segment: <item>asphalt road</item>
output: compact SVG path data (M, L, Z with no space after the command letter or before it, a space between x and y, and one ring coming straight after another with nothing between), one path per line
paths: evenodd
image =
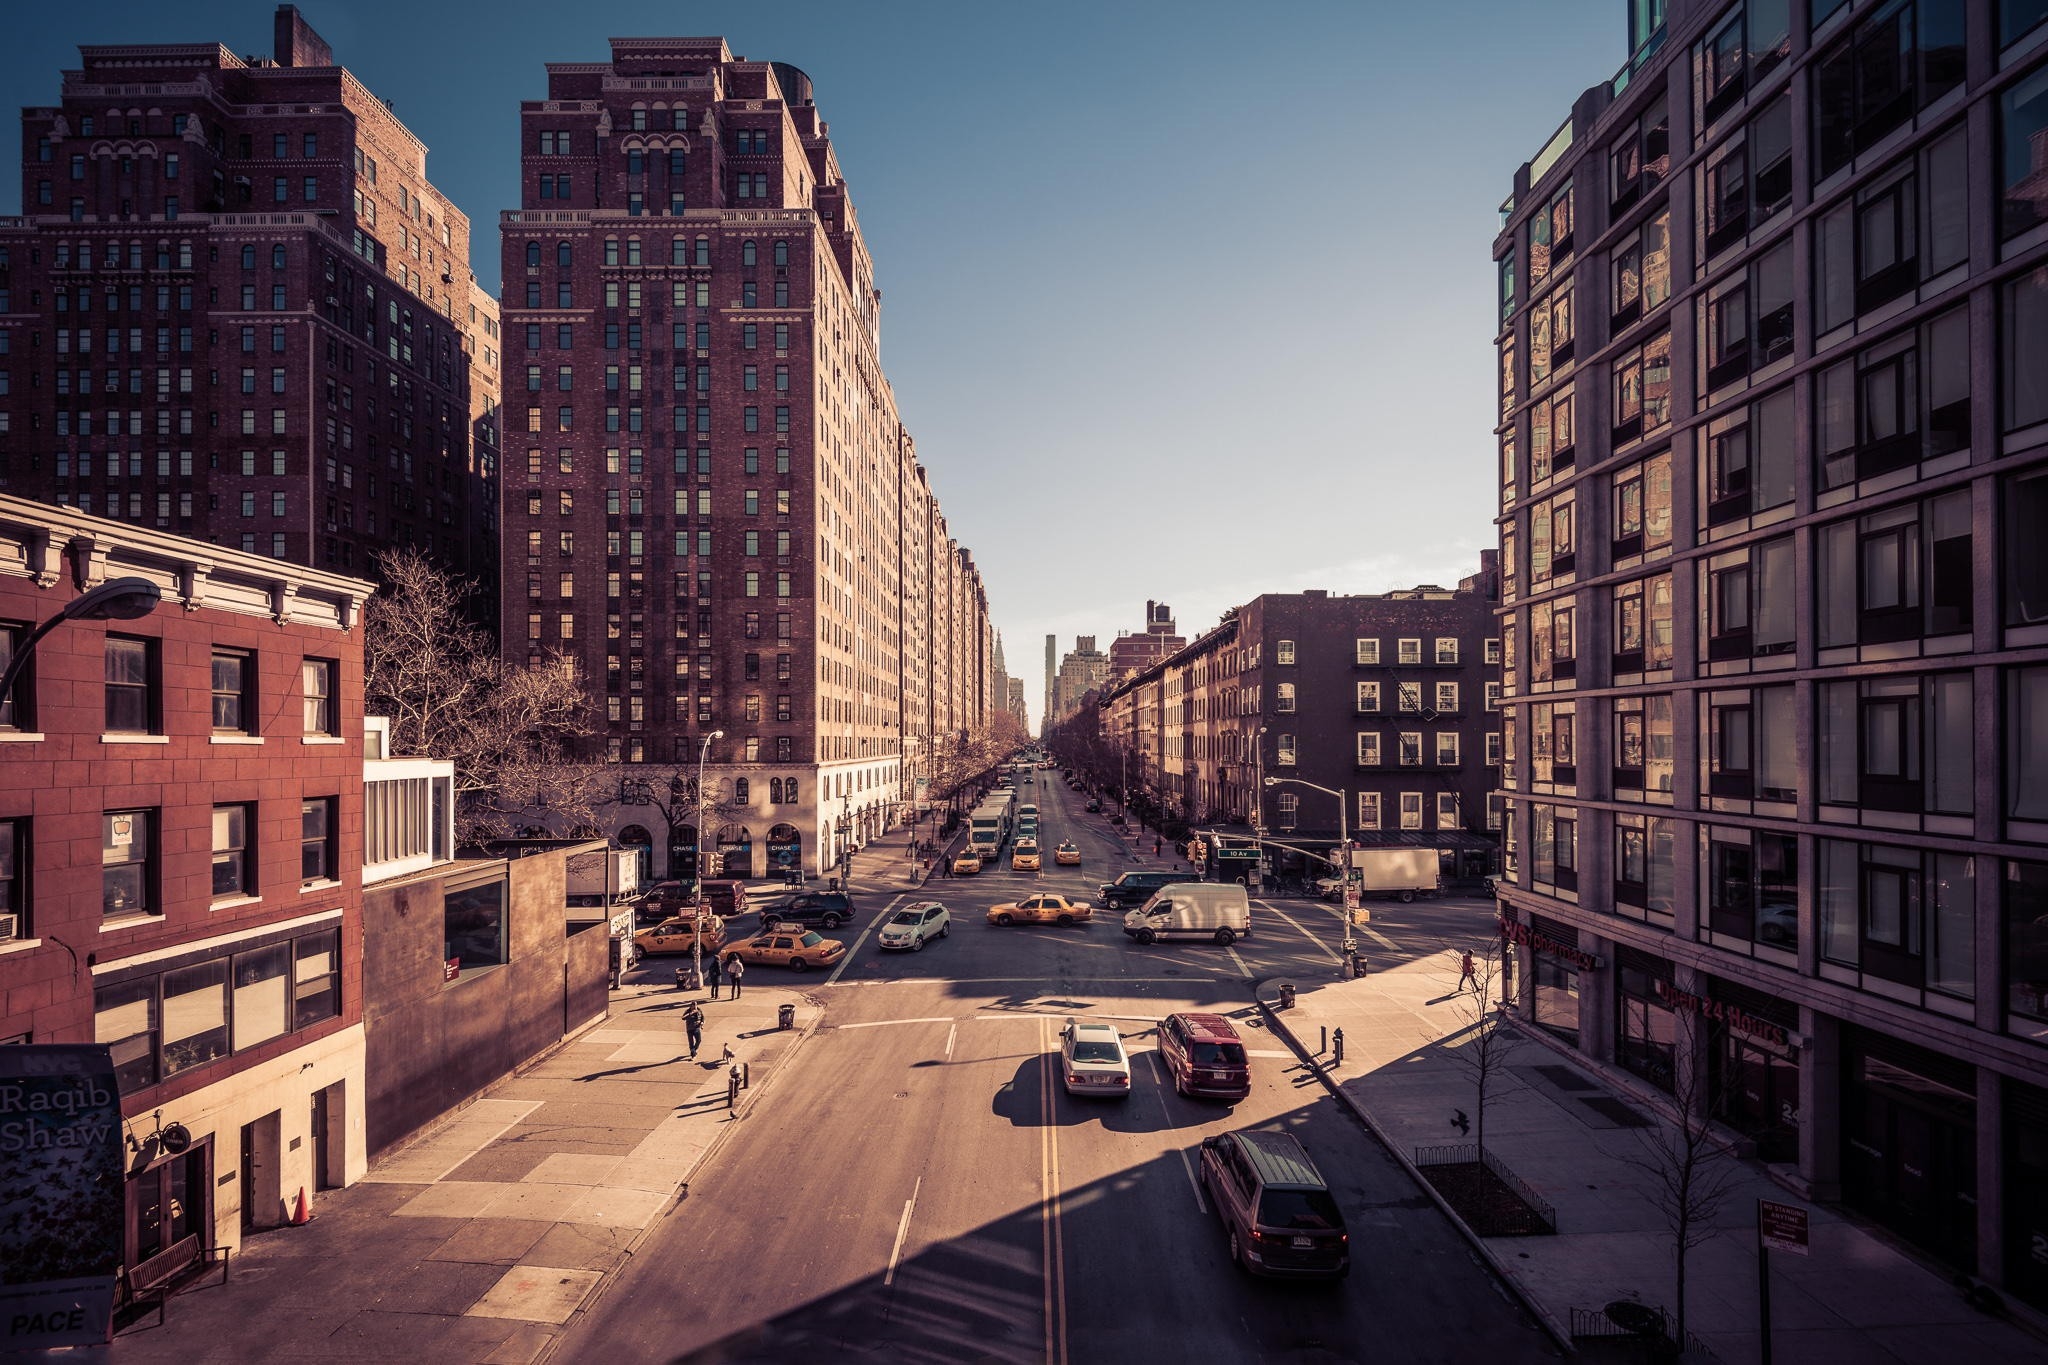
M1107 825L1043 772L1034 789L1046 848L1071 837L1084 849L1084 866L930 883L958 920L952 935L919 953L880 954L871 932L897 898L865 898L860 932L840 931L854 951L815 987L827 1016L724 1145L693 1177L688 1194L554 1352L560 1361L1127 1361L1513 1361L1554 1358L1555 1350L1398 1166L1257 1024L1252 982L1280 974L1334 973L1341 923L1330 908L1302 900L1256 904L1253 936L1235 945L1134 946L1110 912L1086 926L997 928L984 921L988 905L1041 889L1082 895L1134 863ZM1245 1126L1283 1128L1299 1136L1333 1185L1352 1233L1354 1274L1339 1287L1254 1281L1236 1270L1192 1172L1202 1136ZM1174 1096L1153 1053L1158 1018L1191 1007L1233 1014L1253 1055L1254 1093L1235 1107ZM1069 1014L1115 1021L1134 1055L1134 1092L1124 1100L1077 1100L1062 1093L1053 1064L1059 1026ZM1453 931L1473 910L1440 903L1425 910ZM1421 925L1394 941L1429 944Z

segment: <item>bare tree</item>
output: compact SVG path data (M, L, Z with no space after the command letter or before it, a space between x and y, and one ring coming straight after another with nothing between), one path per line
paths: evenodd
M716 774L706 774L702 799L701 823L696 763L640 764L621 771L617 791L604 801L607 806L652 808L660 817L670 844L682 827L698 827L699 867L704 867L701 851L707 848L718 824L751 811L751 804L736 800L734 783Z
M1701 1019L1695 1011L1677 1011L1675 1032L1672 1100L1677 1112L1672 1121L1636 1130L1639 1151L1629 1162L1649 1178L1651 1200L1664 1220L1672 1240L1676 1342L1682 1346L1687 1336L1687 1255L1715 1236L1714 1220L1734 1188L1740 1170L1712 1135L1713 1109L1708 1103L1705 1066L1695 1064Z
M368 712L390 717L394 751L455 761L458 841L465 843L511 835L520 827L537 823L572 833L593 829L607 790L607 765L587 760L580 751L591 735L591 702L571 658L554 653L535 666L508 665L499 658L493 638L464 613L477 590L473 582L450 575L412 548L385 550L377 558L385 586L368 604L365 639L365 704Z
M1463 946L1445 945L1452 957L1460 1022L1452 1055L1465 1067L1475 1086L1473 1129L1478 1158L1484 1161L1487 1106L1491 1085L1520 1039L1510 1020L1509 1003L1500 996L1506 982L1503 939L1495 936ZM1468 956L1472 965L1469 976L1464 969Z

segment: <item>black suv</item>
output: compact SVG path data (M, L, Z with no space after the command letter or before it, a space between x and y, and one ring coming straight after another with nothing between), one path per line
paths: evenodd
M804 893L765 902L761 912L763 926L772 922L800 924L808 928L835 929L854 918L857 908L845 892L825 891Z
M1158 890L1165 885L1192 880L1189 875L1164 872L1137 871L1123 873L1113 882L1101 884L1099 891L1099 903L1106 909L1125 909L1144 904Z

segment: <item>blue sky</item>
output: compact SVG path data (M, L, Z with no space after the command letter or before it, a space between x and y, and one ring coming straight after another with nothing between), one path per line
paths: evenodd
M478 274L496 284L496 212L517 203L517 101L545 95L544 62L604 60L611 35L722 35L745 58L793 62L811 75L873 253L883 300L883 362L955 534L973 550L1036 723L1044 640L1140 629L1146 599L1169 602L1190 638L1235 603L1267 591L1367 592L1459 578L1492 540L1492 235L1515 168L1539 149L1581 90L1611 75L1625 57L1624 0L1334 0L1249 7L1206 0L980 3L411 4L387 0L303 0L299 7L349 67L429 144L428 175L475 223ZM16 105L52 103L80 44L218 41L243 54L270 51L272 3L106 1L83 9L17 7L0 50L0 86ZM19 212L19 183L0 185L0 212Z

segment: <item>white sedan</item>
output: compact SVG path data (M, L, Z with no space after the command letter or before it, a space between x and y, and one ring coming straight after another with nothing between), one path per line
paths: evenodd
M1069 1095L1129 1096L1132 1081L1128 1055L1114 1026L1107 1023L1074 1021L1070 1019L1062 1031L1061 1058L1063 1082Z
M920 952L929 940L947 936L950 930L950 916L946 907L936 901L911 904L899 910L883 925L877 936L878 947L885 949L905 949Z

